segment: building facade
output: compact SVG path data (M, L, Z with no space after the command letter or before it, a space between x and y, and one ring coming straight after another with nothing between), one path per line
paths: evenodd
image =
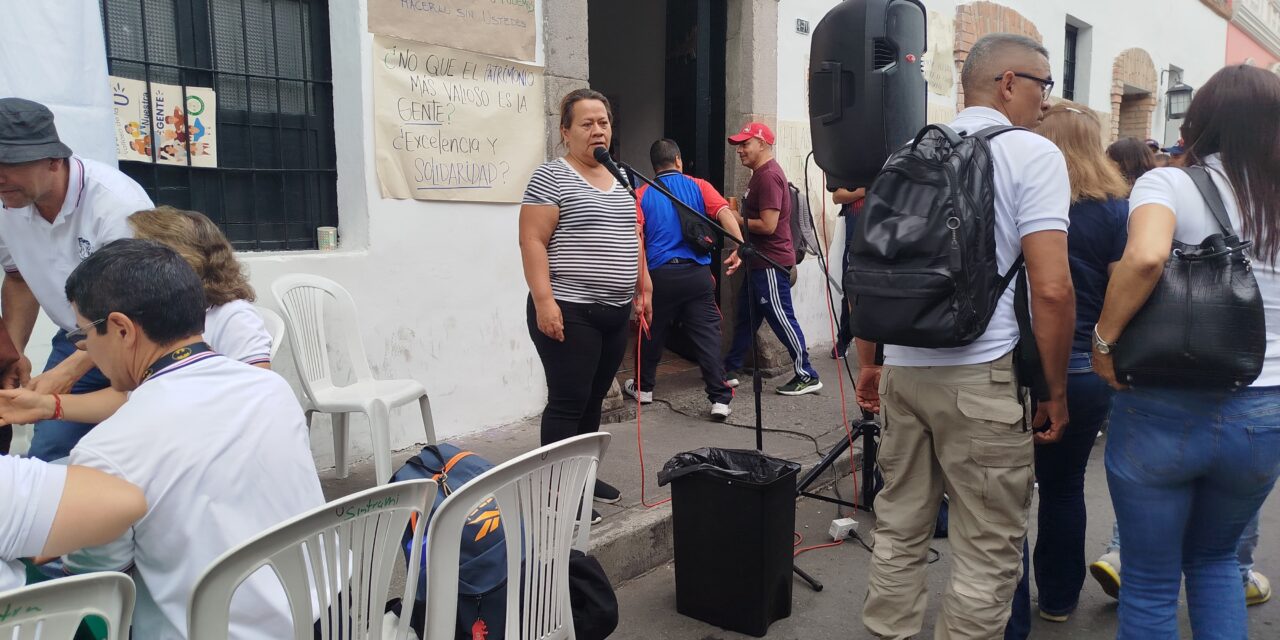
M271 281L286 273L308 272L334 279L350 290L359 308L360 326L332 328L359 332L376 376L419 379L431 393L438 434L447 437L519 420L541 410L546 385L525 324L525 288L517 240L517 205L405 200L382 198L375 166L372 37L366 28L369 0L80 0L102 16L102 55L112 76L148 75L152 82L218 87L225 166L216 170L120 165L150 189L157 202L204 210L217 220L236 244L266 307ZM806 82L811 32L836 0L655 0L630 4L606 0L537 0L537 58L545 74L547 157L556 156L558 99L571 89L590 85L608 94L617 105L617 153L636 167L645 169L650 141L666 135L680 141L690 172L713 181L728 195L741 195L748 175L724 144L724 135L749 120L767 121L779 133L778 156L793 183L812 190L811 202L827 239L840 237L834 206L820 196L822 173L805 162L810 143ZM1279 29L1275 0L1131 0L1009 0L1005 2L927 0L930 119L949 120L963 102L957 73L973 43L985 33L1008 30L1037 38L1051 53L1056 95L1085 104L1109 124L1109 136L1130 135L1177 141L1176 122L1167 121L1165 91L1178 81L1197 87L1226 62L1244 56L1261 65L1275 64ZM815 259L797 269L796 312L812 347L831 343L824 278ZM422 435L416 414L393 415L392 446L409 447ZM333 464L327 418L318 418L311 441L320 467ZM50 93L64 92L57 61L35 62L23 72L44 78ZM337 225L341 242L337 251L315 251L315 227ZM368 452L367 426L360 417L351 423L352 457ZM276 367L296 383L287 344ZM53 329L42 322L30 353L40 359L40 337ZM84 42L86 33L69 32L67 41Z

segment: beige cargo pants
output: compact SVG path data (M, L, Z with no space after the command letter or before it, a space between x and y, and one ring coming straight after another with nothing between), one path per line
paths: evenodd
M896 640L914 637L922 628L927 596L925 578L928 550L944 490L949 497L949 540L951 551L951 576L933 636L937 639L985 640L1002 638L1021 571L1022 550L1033 486L1033 449L1009 354L988 364L937 367L884 366L880 386L884 427L879 460L885 483L874 504L876 516L869 587L863 614L864 625L877 637Z

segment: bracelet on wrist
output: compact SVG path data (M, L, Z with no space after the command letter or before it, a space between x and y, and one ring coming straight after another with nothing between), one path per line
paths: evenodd
M63 411L61 398L59 394L52 394L55 403L53 415L50 419L57 420L62 418Z

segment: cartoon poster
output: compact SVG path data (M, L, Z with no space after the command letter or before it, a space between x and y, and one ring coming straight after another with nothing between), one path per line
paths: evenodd
M152 109L151 131L155 141L155 155L157 163L203 167L217 167L216 129L216 94L211 88L199 87L186 87L184 104L184 88L176 85L151 83L151 104Z
M113 98L114 116L114 130L118 160L127 161L152 162L149 108L145 82L136 80L111 76L109 81Z

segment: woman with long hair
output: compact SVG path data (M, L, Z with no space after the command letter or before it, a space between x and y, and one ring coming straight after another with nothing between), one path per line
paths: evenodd
M203 281L207 306L204 336L206 342L218 353L253 366L270 369L271 337L252 303L255 294L229 242L218 227L201 213L162 206L132 214L129 223L136 238L156 241L173 249L190 265ZM70 395L39 394L26 389L0 390L0 425L23 424L58 414L61 418L97 424L110 417L128 399L125 394L109 388L90 393Z
M541 419L541 443L546 444L599 430L602 401L612 385L626 348L629 321L633 308L637 315L650 316L651 285L641 257L637 208L632 196L594 156L596 148L608 150L612 135L612 114L608 98L596 91L581 88L565 95L560 104L560 137L566 154L536 168L528 184L520 211L519 238L525 277L531 292L527 304L527 327L543 365L548 389L548 400ZM617 489L597 478L595 500L614 504L621 499Z
M1148 144L1134 137L1126 137L1118 140L1110 145L1106 151L1107 156L1118 165L1130 188L1143 175L1152 169L1156 168L1156 158L1155 153Z
M1038 528L1033 555L1034 575L1039 595L1039 615L1047 620L1063 623L1076 608L1085 578L1085 518L1084 477L1090 452L1110 408L1113 392L1091 369L1092 330L1102 307L1110 270L1120 258L1125 245L1128 205L1125 199L1129 188L1117 167L1107 156L1101 144L1101 124L1087 108L1071 102L1060 102L1047 111L1036 132L1053 142L1064 155L1071 187L1070 228L1068 247L1070 271L1076 294L1076 328L1070 357L1067 398L1070 421L1060 441L1035 446L1035 474L1039 487Z
M1262 295L1267 339L1261 374L1249 387L1233 391L1138 387L1127 389L1118 382L1110 347L1124 348L1127 327L1159 282L1173 241L1196 245L1222 231L1189 174L1178 168L1155 169L1138 180L1130 197L1129 239L1121 262L1114 271L1094 334L1094 369L1117 390L1106 445L1108 482L1123 544L1118 638L1178 638L1177 610L1181 579L1185 575L1191 624L1195 637L1246 638L1248 627L1236 545L1280 475L1280 273L1276 268L1280 247L1280 77L1257 68L1241 65L1221 69L1196 93L1182 127L1187 166L1204 168L1222 199L1232 227L1251 244L1252 270Z

